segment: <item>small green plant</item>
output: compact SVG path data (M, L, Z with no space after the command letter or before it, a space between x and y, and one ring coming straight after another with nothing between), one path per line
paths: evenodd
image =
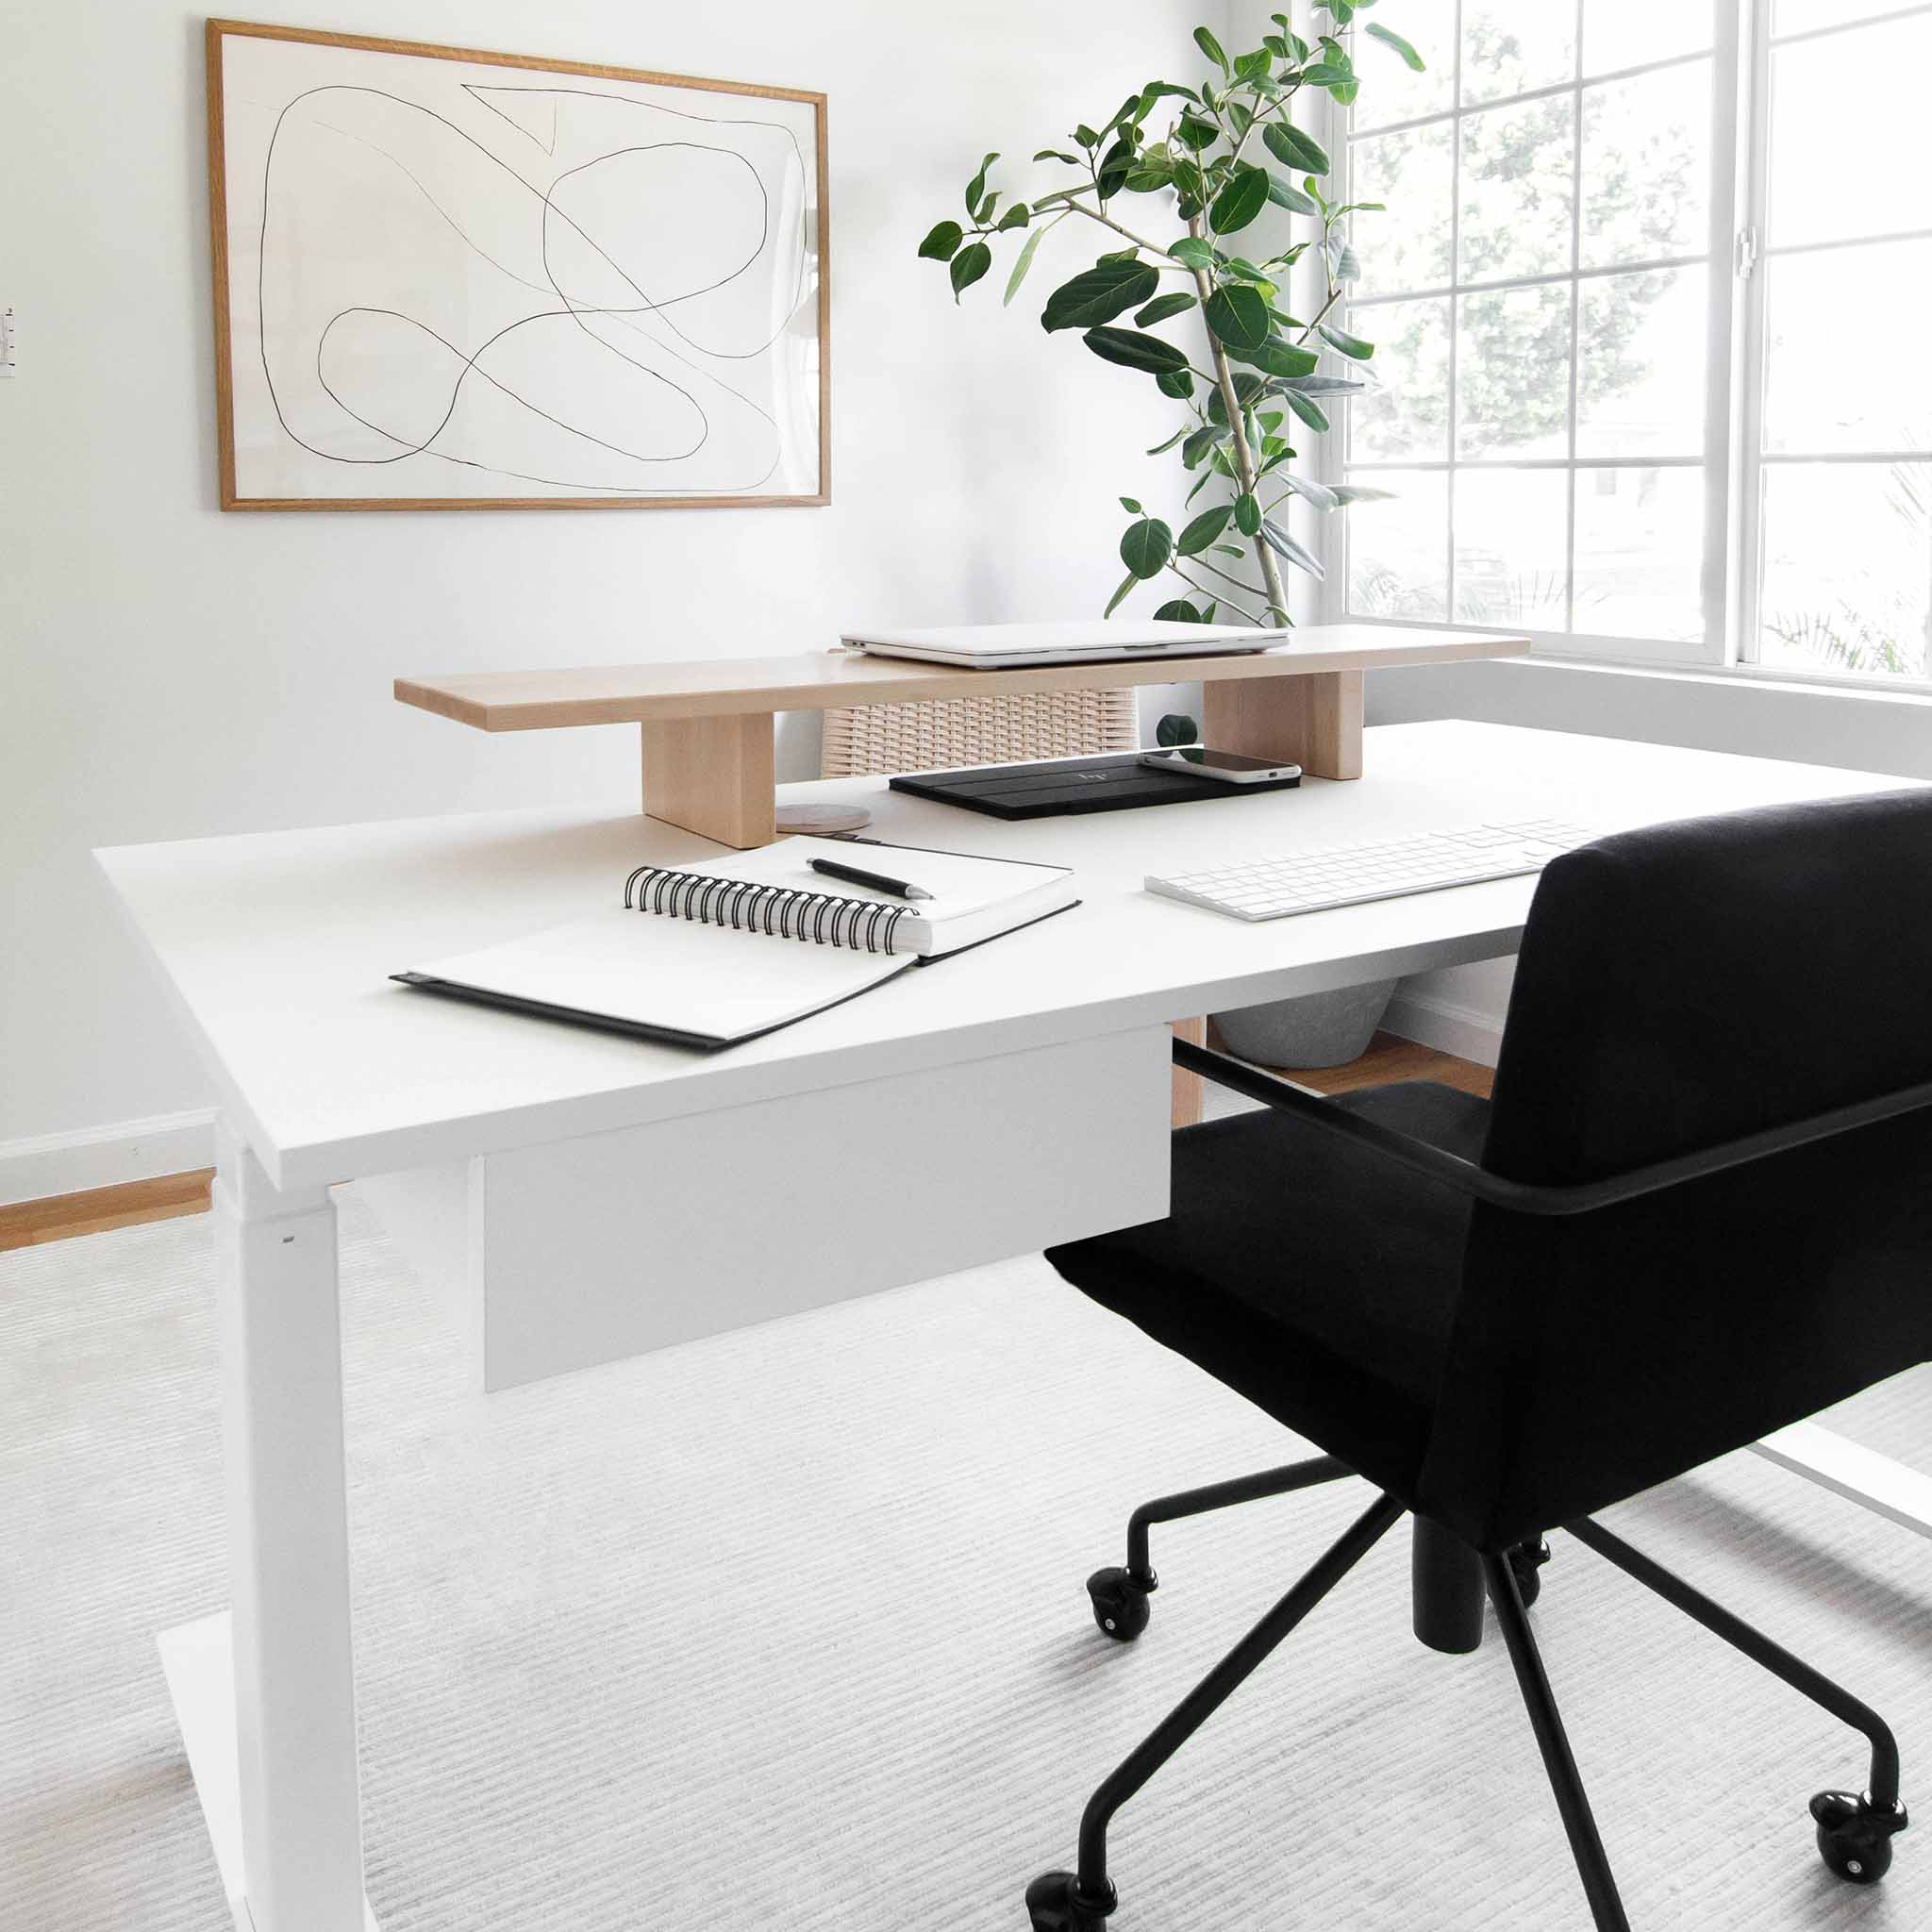
M1106 608L1109 616L1138 585L1173 573L1189 588L1155 611L1158 618L1210 623L1222 603L1257 625L1289 623L1280 567L1284 561L1320 578L1323 565L1277 520L1294 495L1324 512L1382 491L1327 486L1288 469L1298 454L1283 432L1291 417L1311 432L1329 427L1328 409L1366 385L1331 368L1368 363L1374 347L1327 320L1358 271L1346 218L1381 206L1327 199L1328 154L1290 118L1297 95L1318 91L1351 105L1359 87L1345 32L1376 0L1317 0L1336 30L1306 42L1282 13L1260 48L1230 58L1205 25L1193 37L1213 70L1198 86L1152 80L1099 127L1079 124L1071 136L1079 152L1046 147L1033 158L1079 170L1085 180L1005 208L986 179L999 154L988 154L964 191L968 224L941 220L920 244L919 254L947 265L956 300L989 273L998 238L1024 233L1005 289L1011 303L1048 229L1075 215L1106 227L1124 243L1050 294L1041 320L1049 334L1075 329L1093 355L1155 382L1189 417L1151 456L1174 451L1194 480L1185 507L1214 485L1216 496L1175 530L1129 495L1119 499L1132 518L1119 547L1127 574ZM1257 261L1227 245L1272 205L1313 221L1316 232ZM1289 274L1313 249L1325 293L1308 322L1282 307ZM1122 196L1158 215L1176 217L1186 231L1163 245L1117 217ZM1376 22L1363 29L1419 72L1423 58L1401 36ZM1192 353L1154 328L1186 316L1198 323L1203 350ZM1241 563L1252 552L1258 586L1212 558Z

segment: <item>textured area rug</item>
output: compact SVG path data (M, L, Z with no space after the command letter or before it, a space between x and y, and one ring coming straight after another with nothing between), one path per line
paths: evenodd
M1120 1556L1126 1509L1146 1495L1293 1458L1302 1445L1026 1260L871 1298L487 1401L466 1393L458 1350L375 1224L352 1204L343 1213L346 1376L370 1897L386 1932L733 1926L770 1932L1023 1932L1025 1880L1068 1858L1089 1789L1366 1502L1353 1482L1157 1531L1161 1587L1149 1634L1121 1650L1092 1629L1081 1579ZM209 1227L192 1219L0 1256L0 1923L10 1932L223 1932L227 1918L166 1696L152 1634L224 1603ZM1818 1864L1804 1805L1816 1788L1863 1782L1858 1740L1561 1538L1536 1618L1550 1672L1638 1932L1905 1932L1932 1923L1932 1546L1753 1457L1737 1457L1611 1512L1613 1525L1868 1697L1892 1719L1924 1817L1879 1889L1846 1888ZM1465 1659L1424 1653L1407 1634L1407 1532L1394 1534L1117 1823L1118 1931L1587 1932L1588 1917L1499 1638ZM1932 1383L1923 1372L1862 1397L1837 1419L1861 1440L1932 1466Z

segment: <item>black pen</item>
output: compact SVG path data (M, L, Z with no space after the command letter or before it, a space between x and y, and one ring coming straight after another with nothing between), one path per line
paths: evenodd
M809 868L817 873L849 882L873 888L910 901L930 900L935 895L916 885L829 860L814 858L808 861Z

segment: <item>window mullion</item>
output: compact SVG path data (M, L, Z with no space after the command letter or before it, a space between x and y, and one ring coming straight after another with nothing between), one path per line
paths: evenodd
M1576 558L1578 412L1580 394L1580 289L1584 130L1582 72L1585 23L1585 0L1575 0L1575 52L1577 85L1573 99L1573 150L1570 285L1570 349L1566 493L1565 606L1565 635L1575 634Z
M1727 662L1751 663L1758 658L1761 634L1764 409L1768 270L1762 256L1740 276L1735 249L1737 235L1747 228L1762 239L1767 225L1770 133L1770 17L1773 0L1742 0L1732 25L1733 84L1728 96L1736 119L1729 146L1734 195L1728 238L1732 316L1726 343L1731 358L1729 391L1732 422L1725 459L1733 500L1727 525L1728 610Z

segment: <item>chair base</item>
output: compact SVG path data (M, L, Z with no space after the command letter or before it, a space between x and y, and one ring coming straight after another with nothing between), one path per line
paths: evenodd
M1467 1652L1481 1640L1481 1594L1472 1619L1467 1595L1472 1574L1493 1607L1598 1932L1631 1932L1527 1616L1549 1546L1540 1539L1499 1555L1478 1553L1435 1524L1417 1518L1414 1552L1418 1637L1436 1649ZM1107 1868L1107 1835L1116 1814L1330 1591L1404 1512L1386 1493L1373 1505L1095 1790L1082 1817L1077 1870L1045 1873L1028 1887L1025 1901L1033 1932L1100 1932L1118 1903ZM1588 1518L1564 1526L1579 1541L1867 1738L1872 1768L1866 1792L1821 1791L1809 1804L1820 1854L1827 1868L1850 1883L1874 1884L1890 1865L1892 1840L1909 1822L1898 1795L1898 1754L1891 1732L1869 1707ZM1098 1627L1115 1641L1130 1641L1147 1627L1147 1598L1158 1583L1147 1556L1148 1524L1310 1486L1349 1473L1329 1457L1163 1499L1136 1511L1130 1524L1128 1565L1097 1573L1089 1584Z

